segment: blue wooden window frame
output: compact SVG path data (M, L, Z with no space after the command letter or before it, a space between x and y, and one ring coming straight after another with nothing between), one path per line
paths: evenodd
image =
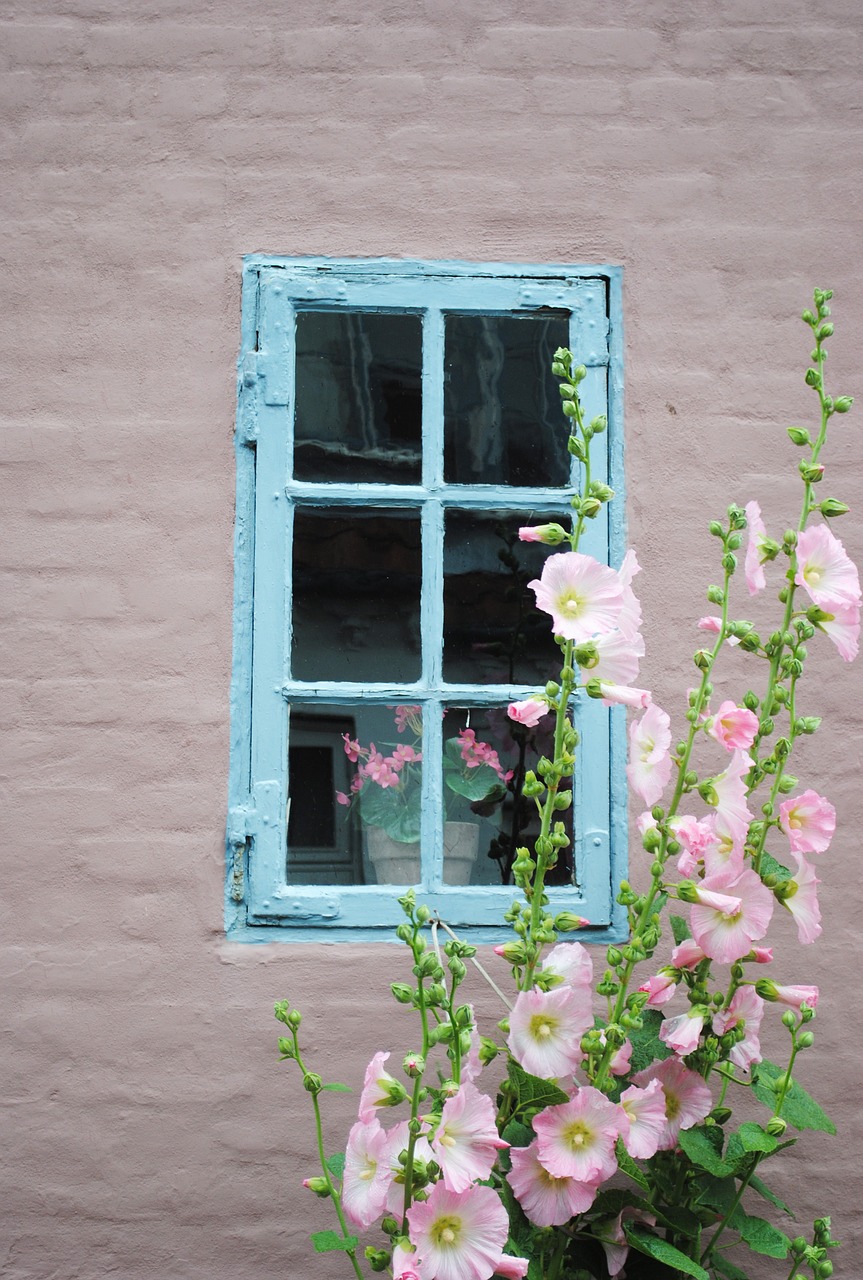
M433 797L441 795L443 705L504 705L533 691L528 686L445 685L441 671L443 513L448 508L568 509L568 492L555 488L446 484L443 475L443 385L445 313L530 314L547 307L570 312L570 346L589 371L581 389L588 418L606 412L610 429L594 441L593 475L613 485L618 497L592 525L582 549L616 566L624 554L621 267L293 258L255 254L244 259L236 444L237 482L233 677L225 923L229 937L240 941L391 940L393 926L403 918L396 900L403 889L388 885L324 886L287 884L288 709L321 701L345 704L411 702L425 711L422 823L423 899L461 934L481 943L500 940L502 915L516 894L510 886L459 888L442 885L443 812ZM292 509L297 500L322 504L422 508L422 677L415 683L392 685L295 680L289 669ZM292 479L295 312L328 309L407 311L423 317L423 474L418 485L314 483ZM626 869L625 725L623 712L578 695L574 713L583 743L574 777L576 887L551 889L552 905L581 913L593 923L580 937L600 943L624 937L626 920L613 891Z

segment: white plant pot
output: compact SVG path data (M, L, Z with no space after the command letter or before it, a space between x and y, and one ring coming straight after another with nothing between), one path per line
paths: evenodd
M420 883L421 875L419 842L406 843L393 840L382 828L370 826L366 829L368 852L379 884L395 884L414 885ZM444 826L444 862L443 881L445 885L460 886L469 884L478 852L479 825L471 822L446 822Z

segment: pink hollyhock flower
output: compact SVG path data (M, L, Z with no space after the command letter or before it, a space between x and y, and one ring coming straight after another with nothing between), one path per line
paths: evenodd
M647 1007L657 1008L669 1002L675 995L679 978L676 973L670 973L666 970L662 970L659 974L652 977L639 986L638 991L649 993Z
M675 838L683 847L677 861L678 868L682 875L691 876L705 864L708 854L716 848L719 842L714 825L709 819L699 820L692 815L682 815L671 820L669 826Z
M433 1186L426 1201L413 1203L407 1214L411 1241L415 1245L419 1272L425 1280L489 1280L504 1260L503 1249L509 1234L508 1215L495 1190L478 1184L459 1194L449 1190L440 1182Z
M692 970L707 957L705 953L693 939L686 939L673 949L670 960L671 964L674 968Z
M656 1153L666 1131L666 1099L660 1079L653 1079L645 1089L633 1084L621 1094L620 1103L629 1121L629 1128L621 1134L627 1152L634 1158L648 1159Z
M556 1177L571 1177L583 1182L602 1182L614 1172L617 1166L614 1147L617 1137L628 1125L628 1119L620 1107L611 1102L598 1090L586 1085L567 1103L550 1106L534 1118L533 1127L537 1135L539 1159L544 1167Z
M764 554L764 544L768 541L766 528L762 519L760 507L756 501L750 501L745 508L748 531L748 538L744 564L744 572L749 594L753 596L766 587L766 579L763 567L766 558Z
M511 1149L512 1167L507 1179L524 1212L531 1222L539 1226L557 1226L569 1221L572 1217L588 1210L594 1201L600 1182L585 1182L570 1176L555 1177L540 1163L537 1139L529 1147Z
M592 557L575 552L551 554L546 561L540 578L527 584L536 594L537 607L552 616L554 633L579 642L589 640L594 634L611 631L617 626L624 600L623 591L618 574Z
M416 1256L414 1252L405 1248L398 1243L393 1250L392 1258L393 1280L422 1280L416 1266Z
M718 616L704 616L699 619L697 624L698 628L714 634L719 634L722 629L722 619ZM726 644L731 647L736 647L741 642L738 637L731 636L726 639Z
M630 760L627 766L627 776L631 785L646 805L652 806L659 800L671 774L672 764L669 753L671 742L670 717L656 704L652 704L645 712L640 721L633 721L629 727L630 747Z
M606 1256L606 1263L609 1277L613 1280L621 1274L629 1251L629 1247L623 1227L624 1219L653 1226L657 1223L655 1215L646 1212L635 1206L625 1205L616 1218L597 1224L596 1228L597 1234Z
M847 555L841 541L832 534L825 524L817 524L802 531L798 536L796 553L797 567L795 582L806 590L814 603L828 611L835 605L860 605L861 591L856 567Z
M617 575L623 590L623 607L617 621L617 626L625 638L636 641L640 641L643 655L643 640L638 633L643 618L640 604L631 587L633 578L641 571L634 549L629 549L626 553Z
M836 828L836 814L833 805L824 797L810 789L798 796L785 800L780 806L780 825L789 838L792 851L796 853L823 853L829 846Z
M787 908L794 918L797 925L799 942L812 943L819 937L822 931L820 922L821 915L817 897L817 886L820 882L815 875L814 868L797 854L798 868L790 882L791 891L784 894L781 900L783 906Z
M590 696L599 697L605 706L620 705L636 708L648 708L652 702L652 694L647 690L609 683L593 677L588 683Z
M359 1121L351 1128L347 1142L342 1189L342 1203L346 1213L356 1226L366 1230L383 1213L393 1175L387 1160L388 1137L376 1118L367 1123Z
M758 717L750 710L738 706L731 700L725 700L708 724L707 732L730 751L738 749L748 751L754 740L759 727Z
M834 604L827 610L821 610L826 614L816 625L827 635L836 647L841 657L847 662L853 661L859 651L860 619L860 609L858 605L842 605Z
M582 684L593 678L613 684L630 685L637 677L640 666L640 659L645 655L645 644L642 636L637 633L631 636L625 635L620 629L593 637L592 643L596 650L596 661L590 666L582 670Z
M695 1125L709 1113L713 1105L712 1095L709 1087L700 1075L686 1068L679 1058L673 1057L654 1064L634 1077L635 1083L642 1087L648 1086L653 1080L658 1079L664 1092L666 1120L665 1130L657 1150L669 1150L674 1149L679 1132Z
M665 1019L659 1032L659 1038L680 1056L685 1057L696 1050L705 1019L705 1010L692 1007L683 1013L672 1018Z
M358 1115L360 1121L365 1124L370 1123L375 1117L377 1107L392 1105L392 1095L389 1087L399 1083L384 1068L384 1064L391 1055L387 1052L378 1051L366 1068Z
M761 964L771 963L773 959L773 950L769 947L754 947L745 958Z
M764 1002L753 987L747 985L737 989L728 1005L713 1014L712 1025L714 1032L719 1036L742 1025L745 1029L745 1038L730 1049L729 1060L745 1071L753 1063L761 1062L762 1058L758 1034L764 1011Z
M438 1128L430 1142L436 1161L441 1167L443 1182L449 1191L464 1192L472 1183L489 1177L497 1156L497 1151L510 1145L498 1136L495 1120L495 1110L491 1098L481 1092L471 1083L464 1083L455 1095L444 1102Z
M558 523L550 523L538 526L524 526L519 528L518 533L519 540L526 542L540 543L553 546L560 545L567 537L566 531Z
M585 946L578 942L566 943L557 943L542 959L542 972L555 974L561 978L564 984L590 992L592 988L593 974L593 964L590 954Z
M819 998L819 987L812 985L780 985L766 979L760 979L757 985L758 992L765 999L771 1002L779 1002L793 1009L799 1009L803 1003L812 1009L816 1008Z
M510 719L529 728L535 728L540 720L549 713L550 708L544 700L537 697L531 697L523 700L510 703L507 709L507 713Z
M590 991L562 984L545 993L538 988L519 993L510 1017L510 1032L507 1043L514 1058L527 1071L541 1078L550 1079L573 1073L581 1060L580 1040L593 1022Z
M527 1274L530 1264L530 1260L509 1255L502 1255L497 1261L494 1274L502 1280L522 1280Z
M731 761L725 771L711 780L711 802L716 809L717 819L734 840L745 837L753 817L746 804L747 788L743 779L752 767L752 761L744 751L735 750Z
M692 907L690 921L694 939L710 958L721 963L731 963L747 954L752 942L763 937L767 930L774 908L774 896L752 869L746 868L738 873L721 872L708 877L695 887L697 900Z
M387 1140L382 1159L389 1172L391 1179L387 1193L385 1208L388 1213L401 1218L404 1210L404 1166L399 1160L400 1154L408 1149L410 1139L409 1122L404 1119L386 1133ZM419 1134L415 1140L414 1156L427 1162L435 1158L428 1140L424 1134Z

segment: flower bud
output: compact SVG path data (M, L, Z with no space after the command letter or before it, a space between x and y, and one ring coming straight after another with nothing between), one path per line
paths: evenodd
M560 384L559 389L560 396L564 400L571 400L575 399L577 395L577 387L565 382Z
M766 1130L769 1135L776 1138L781 1138L787 1130L787 1122L779 1116L777 1116L770 1119L766 1126Z
M283 1059L287 1059L294 1060L296 1055L292 1041L285 1038L279 1038L278 1043L278 1049Z
M498 1046L489 1037L480 1036L479 1056L480 1060L483 1065L487 1065L497 1056L500 1051Z
M587 368L582 364L578 364L572 371L572 381L577 384L585 379L587 375Z
M391 992L398 1003L407 1005L413 1002L416 994L415 989L405 983L395 982L391 984Z
M592 497L587 497L582 499L579 505L580 514L589 519L593 519L600 513L603 504L598 498Z
M607 424L607 419L605 415L599 415L591 419L589 426L594 434L601 434L606 430Z
M580 461L584 461L586 457L586 451L581 441L574 435L570 435L567 444L568 452L573 456L577 457Z
M815 326L816 318L812 311L807 309L802 312L801 317L803 321L811 326Z
M814 1034L808 1031L802 1033L798 1038L797 1043L799 1048L802 1049L808 1048L812 1046L814 1042Z
M721 557L721 564L728 574L732 574L736 571L737 565L737 558L732 552L728 552Z
M453 956L450 960L448 966L455 982L460 983L466 975L467 971L465 964L459 957Z
M817 464L801 460L798 469L802 477L807 483L814 484L820 482L823 476L824 470L824 465L819 463Z
M689 880L679 881L677 887L678 897L681 901L693 904L698 902L698 890L694 883Z
M808 430L800 426L792 426L787 429L787 433L793 443L798 446L802 447L811 445L812 441Z
M703 649L699 649L693 656L694 665L701 670L707 670L710 666L712 658L710 651Z
M277 1001L274 1006L274 1015L277 1020L287 1025L288 1025L287 1020L289 1009L289 1001Z
M816 333L816 337L822 341L834 334L834 326L832 322L828 322L820 325Z
M554 919L554 928L559 932L568 932L575 931L589 925L590 922L585 918L568 911L564 911L557 914Z
M403 1070L408 1077L415 1079L422 1075L425 1068L425 1061L422 1055L418 1053L409 1053L403 1060L402 1066Z
M822 379L821 376L816 369L811 368L806 370L805 379L806 385L816 389L821 386Z
M376 1273L382 1273L389 1267L391 1256L388 1251L375 1249L373 1246L368 1246L365 1250L365 1258L369 1263L372 1271Z
M320 1175L316 1175L303 1180L302 1184L306 1189L310 1190L317 1196L321 1198L327 1198L331 1195L330 1186L325 1177Z
M725 532L722 523L716 520L712 520L709 524L709 531L712 536L717 537L723 537Z
M853 397L849 396L842 396L834 398L834 412L839 413L845 413L849 411L853 403Z
M821 502L818 508L823 516L827 518L835 518L845 514L851 509L848 506L840 501L833 498L828 498Z
M321 1076L315 1073L307 1072L303 1078L303 1086L306 1091L316 1096L323 1089L323 1084Z

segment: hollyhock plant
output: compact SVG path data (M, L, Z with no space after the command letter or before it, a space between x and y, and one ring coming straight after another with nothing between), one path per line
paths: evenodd
M639 563L631 550L617 572L581 551L582 535L614 493L591 469L591 448L608 427L602 416L587 420L578 390L589 371L560 348L553 360L569 434L562 446L580 469L581 489L570 498L571 522L522 527L520 539L556 549L530 586L562 660L534 692L514 683L474 699L481 709L457 711L442 726L425 685L393 713L399 741L385 742L376 711L376 745L346 731L343 744L355 776L337 801L369 814L410 810L418 839L420 803L431 803L419 773L434 746L437 781L484 817L495 803L516 816L488 851L505 869L508 933L484 958L452 925L465 900L431 881L429 905L411 888L398 897L405 962L390 991L412 1029L400 1055L377 1049L369 1062L343 1156L324 1139L321 1098L350 1086L324 1082L305 1062L298 1009L279 1001L280 1057L295 1063L313 1110L321 1172L302 1184L334 1211L334 1229L313 1232L316 1250L340 1253L356 1278L381 1273L400 1280L651 1280L661 1274L711 1280L786 1280L804 1269L820 1280L831 1273L829 1222L818 1220L810 1245L762 1177L762 1163L790 1145L786 1128L830 1130L830 1122L804 1088L800 1059L813 1045L818 987L783 981L784 952L767 937L782 906L794 919L798 942L811 945L821 933L816 874L809 860L838 844L835 809L817 789L796 777L799 740L821 730L800 683L809 675L807 646L820 627L848 661L857 650L861 596L856 570L827 524L848 509L836 498L816 502L829 421L852 403L823 389L829 291L815 291L814 310L803 315L816 347L806 381L819 397L820 429L789 428L792 445L810 451L793 470L803 495L780 545L768 538L755 500L709 522L719 564L691 674L681 681L681 713L674 723L647 688L634 687L644 653L640 605L631 587ZM620 798L620 742L629 707L629 788L648 807L633 826L633 881L620 881L609 913L586 920L592 884L608 877L608 848L576 809L593 786L590 732L600 716L612 738L610 796ZM771 622L742 620L739 596L769 592L764 563L784 559ZM785 1036L778 1063L763 1057L763 1048ZM354 910L365 885L337 894ZM513 652L526 643L521 601ZM466 984L481 982L492 992L480 1001ZM756 1273L745 1270L748 1247L760 1256ZM741 664L749 673L726 693Z

